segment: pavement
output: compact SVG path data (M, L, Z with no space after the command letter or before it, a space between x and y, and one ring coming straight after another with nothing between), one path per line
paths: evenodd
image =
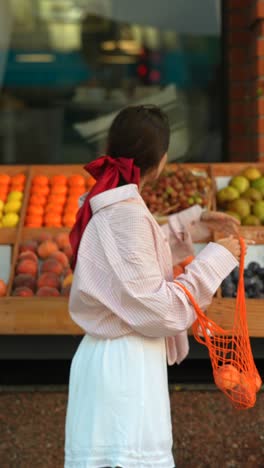
M218 391L214 385L171 385L170 390L175 459L178 468L264 468L264 392L260 390L255 407L249 410L238 411L234 409L224 395ZM0 468L63 468L64 429L68 386L37 386L9 387L1 386L0 391Z

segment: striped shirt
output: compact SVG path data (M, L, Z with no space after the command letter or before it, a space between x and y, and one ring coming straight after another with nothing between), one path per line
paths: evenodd
M173 282L173 264L177 263L193 253L191 241L197 239L204 228L200 222L201 208L196 206L177 214L170 216L168 224L161 228L150 213L139 193L137 186L133 184L128 185L109 190L93 197L90 202L93 215L85 230L80 243L76 267L70 296L69 309L72 319L90 335L100 339L115 338L134 333L150 337L166 337L167 360L170 365L183 360L189 352L187 331L196 318L195 312L182 289ZM227 249L211 241L177 279L189 289L202 309L206 309L211 302L214 294L222 281L239 264Z

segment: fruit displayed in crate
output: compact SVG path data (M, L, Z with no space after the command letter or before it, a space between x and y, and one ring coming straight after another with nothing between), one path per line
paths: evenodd
M205 171L196 170L194 169L190 170L180 165L179 165L172 169L168 168L163 173L158 179L152 183L148 183L144 186L141 194L150 211L157 216L164 216L181 211L195 204L199 204L203 207L209 207L212 195L212 180Z
M1 279L0 280L0 297L2 297L6 296L7 290L7 286L5 282Z
M39 235L38 239L28 240L22 243L19 247L18 257L15 267L15 274L12 287L12 295L15 296L27 297L35 295L39 297L50 296L54 297L65 296L69 296L71 286L73 278L72 271L70 266L71 254L71 248L68 233L61 232L53 238L51 234L43 232Z
M257 262L250 262L244 272L244 278L246 297L249 298L255 298L264 299L264 268ZM223 297L236 297L237 285L238 284L239 272L237 267L222 283L221 288Z
M217 191L217 203L218 209L224 211L240 220L242 225L249 226L259 226L264 225L264 176L258 168L254 167L248 167L241 172L241 174L236 175L230 179L228 186L222 188Z
M15 227L19 223L20 215L21 207L22 209L23 196L25 185L26 176L23 174L19 174L11 176L7 174L0 174L0 227Z
M47 227L73 227L78 209L78 200L80 196L91 189L95 182L92 177L85 177L79 174L74 174L68 177L62 174L58 174L50 177L43 175L35 175L32 180L29 199L26 213L25 226L35 228L44 226Z

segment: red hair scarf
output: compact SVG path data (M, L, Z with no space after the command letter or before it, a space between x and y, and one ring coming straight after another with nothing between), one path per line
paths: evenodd
M131 183L139 185L140 177L140 170L134 163L134 159L120 158L115 159L108 156L103 156L88 164L83 168L97 181L96 183L86 197L82 206L79 210L76 217L76 221L70 233L70 240L73 251L73 256L72 267L75 268L80 242L85 229L92 216L92 211L90 205L90 199L95 196L103 192L117 187L121 176L127 184Z

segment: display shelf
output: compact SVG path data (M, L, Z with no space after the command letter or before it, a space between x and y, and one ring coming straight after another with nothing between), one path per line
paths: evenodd
M68 310L68 301L64 298L39 298L35 297L29 298L6 297L1 299L0 304L0 334L6 335L81 335L85 332L71 320ZM232 328L235 308L235 299L219 298L215 297L208 309L206 315L220 326L227 329ZM247 299L246 303L247 307L247 312L249 333L251 337L264 337L264 325L263 300L257 299Z
M84 333L71 319L68 310L68 300L64 297L32 297L24 298L11 296L12 286L19 246L22 241L37 238L40 233L48 232L55 236L59 232L69 232L70 228L30 228L24 226L25 217L32 179L37 174L53 175L61 173L67 176L77 172L87 177L82 165L66 165L64 166L19 166L15 167L9 166L2 166L1 171L12 174L24 171L27 177L25 190L19 225L15 228L0 228L0 244L7 245L12 245L13 249L11 272L8 288L8 296L0 299L0 334L13 335L80 335ZM185 164L187 168L206 170L212 179L213 189L209 209L216 209L216 193L217 187L216 178L230 176L238 173L251 163L246 164ZM222 297L219 289L207 312L208 316L224 328L231 328L235 307L235 300ZM247 299L247 312L250 337L264 337L264 299ZM264 244L264 227L241 226L240 233L245 238L254 239L257 245ZM252 164L258 167L264 172L264 164ZM218 238L222 233L217 233Z
M31 228L23 226L21 230L20 241L24 241L32 239L37 239L40 234L45 233L45 232L50 234L54 237L55 236L60 232L64 232L68 233L70 232L70 228L65 227L57 228L56 227L52 228L40 227L42 228Z
M30 185L30 176L31 166L22 165L14 166L6 165L2 165L0 171L2 174L6 174L12 176L22 173L26 176L26 179L24 188L22 206L19 214L20 218L17 226L13 228L0 227L0 244L7 245L7 244L11 245L15 244L19 233L19 231L22 226L24 222L24 217L28 200L28 194Z
M68 310L68 302L66 298L59 297L53 298L47 297L43 298L35 297L30 297L26 298L20 297L5 297L0 300L0 334L5 335L75 335L84 333L71 319Z
M214 298L212 303L208 310L206 315L210 318L214 320L219 326L225 329L230 329L233 325L234 315L235 309L236 299L222 298ZM247 314L247 318L249 333L250 337L264 337L264 327L263 300L259 299L246 299Z

